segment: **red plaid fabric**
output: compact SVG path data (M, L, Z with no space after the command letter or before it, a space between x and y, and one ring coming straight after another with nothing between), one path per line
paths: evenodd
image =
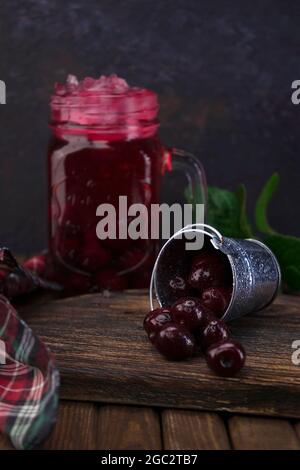
M8 435L16 449L29 449L38 446L48 434L56 420L58 404L59 374L55 366L54 360L48 349L19 316L14 308L4 296L0 295L0 431Z

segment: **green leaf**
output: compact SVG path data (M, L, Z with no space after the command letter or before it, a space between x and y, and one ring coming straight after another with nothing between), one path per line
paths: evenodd
M208 192L207 223L211 225L217 229L225 236L237 238L241 238L244 235L241 230L240 223L240 203L235 193L215 187L209 187Z
M293 292L300 292L300 238L292 236L277 234L269 235L263 240L266 244L273 252L276 256L281 268L283 284Z
M295 294L300 292L300 267L294 266L288 266L285 271L285 274L283 279L285 283L286 287L288 287L288 291L289 293L293 293Z
M284 287L288 288L289 292L300 292L300 238L277 233L269 225L266 214L268 205L279 184L279 176L275 173L267 182L262 191L257 201L255 215L257 227L265 236L264 242L266 243L276 256L280 265ZM240 185L235 193L215 187L208 187L208 196L206 222L216 228L225 236L236 238L258 238L254 233L247 217L246 204L246 190L244 185ZM202 202L202 194L200 191L193 196L190 190L186 190L185 195L188 202L193 204Z
M267 208L269 203L278 187L280 179L278 173L274 173L269 179L266 183L261 192L257 200L255 210L255 217L256 225L259 231L265 234L274 234L276 233L271 227L268 222L267 217Z
M241 184L237 188L236 192L236 196L238 200L239 204L239 223L241 234L242 234L244 238L250 238L254 237L251 225L250 224L247 215L246 203L247 201L247 195L245 185Z
M262 190L256 204L255 215L256 224L259 230L266 235L264 241L274 253L277 258L281 269L282 275L283 286L291 292L300 292L300 238L292 236L277 233L269 224L267 217L267 210L269 203L278 187L280 178L278 174L274 173L269 179Z

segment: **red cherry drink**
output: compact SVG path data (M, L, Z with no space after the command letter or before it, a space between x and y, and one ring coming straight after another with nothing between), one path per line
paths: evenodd
M127 196L127 205L140 203L146 206L150 214L150 204L159 203L160 181L166 166L166 152L157 135L158 123L156 119L158 107L156 94L148 90L129 87L125 81L115 76L101 78L97 80L88 78L79 83L75 77L70 76L65 85L58 84L51 100L51 121L52 135L49 147L49 248L51 263L56 280L62 282L70 291L92 291L108 288L147 287L157 248L157 240L144 240L118 239L118 228L128 224L129 220L122 220L122 215L118 212L119 204L119 196ZM98 206L104 204L110 204L115 207L117 226L116 239L99 240L96 231L97 225L101 218L96 213Z

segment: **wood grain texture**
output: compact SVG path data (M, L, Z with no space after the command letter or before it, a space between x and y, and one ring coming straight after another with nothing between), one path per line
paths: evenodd
M144 316L149 309L148 298L142 291L129 291L105 296L95 294L56 301L24 309L24 318L42 338L56 355L62 378L61 394L63 398L81 400L170 407L215 410L266 415L300 417L300 368L291 363L291 344L296 339L300 326L300 298L285 296L281 297L268 309L237 320L231 324L233 336L242 342L247 352L246 366L236 378L223 378L215 376L207 367L203 357L181 362L170 362L160 356L146 338L142 324Z
M102 406L98 413L98 431L97 448L103 450L160 450L162 447L160 425L158 413L151 408L119 406Z
M299 443L300 441L300 422L298 422L294 427L297 435L298 437Z
M58 420L54 428L52 433L42 446L43 449L54 450L52 449L63 450L91 450L96 449L97 423L96 419L97 417L97 407L94 405L89 403L73 402L61 402L59 412Z
M300 450L300 442L293 427L289 422L285 420L248 417L236 417L229 419L229 431L234 449L241 450Z
M5 450L12 450L14 449L8 437L2 434L0 434L0 451Z
M210 413L181 410L165 410L162 414L162 426L164 445L165 450L225 450L230 449L229 440L225 426L221 418L216 413Z

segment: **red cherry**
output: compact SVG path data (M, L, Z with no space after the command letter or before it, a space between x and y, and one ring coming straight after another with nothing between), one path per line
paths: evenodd
M158 308L151 311L145 316L144 323L143 323L145 331L147 332L149 338L152 343L156 335L165 324L171 322L171 318L170 311L168 308Z
M176 276L171 279L168 281L169 290L174 297L176 298L187 296L189 292L189 288L185 280L182 276Z
M140 289L149 288L151 276L151 272L147 270L142 270L142 272L138 270L134 272L130 275L129 283L130 281L130 287L134 289Z
M63 268L59 265L50 252L46 254L45 259L46 264L45 265L45 279L63 284L66 276L66 272L63 272L63 276L58 275L62 269Z
M227 288L219 287L211 287L203 291L202 296L202 301L204 305L208 308L218 317L222 317L227 309L231 299L231 289Z
M67 261L72 261L76 258L77 254L80 250L81 245L81 241L80 226L74 224L69 220L65 220L58 229L55 237L54 244L54 250L58 252L59 257Z
M78 263L81 268L90 272L94 272L100 269L106 265L110 261L111 257L110 253L106 250L99 244L96 246L85 246L80 250L80 254L78 256Z
M74 228L76 228L76 232L80 232L80 225L81 220L80 219L80 215L78 211L78 206L76 203L76 196L75 192L72 194L70 194L66 197L69 201L69 203L65 204L64 208L62 212L62 221L61 226L69 227L69 229L74 231Z
M200 299L191 297L183 297L174 303L171 308L171 314L173 321L177 323L186 327L189 331L193 332L206 326L208 322L212 320L212 314L207 307L206 307L201 303Z
M4 295L9 298L13 298L18 296L24 294L28 293L34 289L34 286L31 280L23 276L18 275L11 271L3 280L3 284L2 289Z
M95 228L91 228L84 233L82 241L80 234L76 230L73 225L67 225L62 232L59 247L59 251L63 258L63 259L70 260L76 263L76 267L82 270L90 273L98 270L105 266L109 261L111 257L110 253L104 249L97 237Z
M246 358L246 354L244 349L241 344L236 341L230 340L226 340L215 344L210 347L206 352L206 358L208 366L216 373L219 375L227 377L235 375L243 367Z
M194 258L190 272L188 280L189 285L197 290L202 291L210 287L215 286L221 286L226 284L228 275L226 267L222 258L219 253L211 252L204 252L199 254Z
M99 288L101 289L118 290L122 290L127 288L127 280L125 276L120 276L116 270L112 268L108 268L98 272L95 276L95 281Z
M64 284L68 293L77 294L85 293L88 292L91 286L90 277L77 273L73 272L75 273L70 273L64 280Z
M46 256L44 255L38 255L30 258L23 263L23 267L30 270L32 272L37 275L42 277L45 275L46 269Z
M0 281L2 281L7 275L8 274L6 270L0 269Z
M74 238L67 239L69 238L63 238L59 241L58 248L57 246L59 256L64 260L69 261L74 261L77 255L79 250L80 244L79 240L78 240Z
M229 330L225 323L222 320L216 319L211 321L210 321L203 331L200 334L200 342L203 349L205 350L212 345L221 341L229 339Z
M148 261L148 256L147 258L146 253L141 250L137 248L133 248L132 250L128 250L121 255L119 259L119 264L121 268L126 269L130 269L135 267L139 267L143 265Z
M81 227L79 223L73 223L75 222L71 219L64 216L63 220L60 226L60 232L64 237L69 238L79 238L81 234Z
M164 325L156 335L154 340L154 344L157 350L168 359L173 360L181 360L186 359L194 355L196 348L195 340L193 336L187 329L180 325L171 322Z
M101 240L101 241L106 249L107 249L113 253L118 254L116 253L121 254L129 250L132 243L132 240L128 239L114 239L106 238L108 239Z

